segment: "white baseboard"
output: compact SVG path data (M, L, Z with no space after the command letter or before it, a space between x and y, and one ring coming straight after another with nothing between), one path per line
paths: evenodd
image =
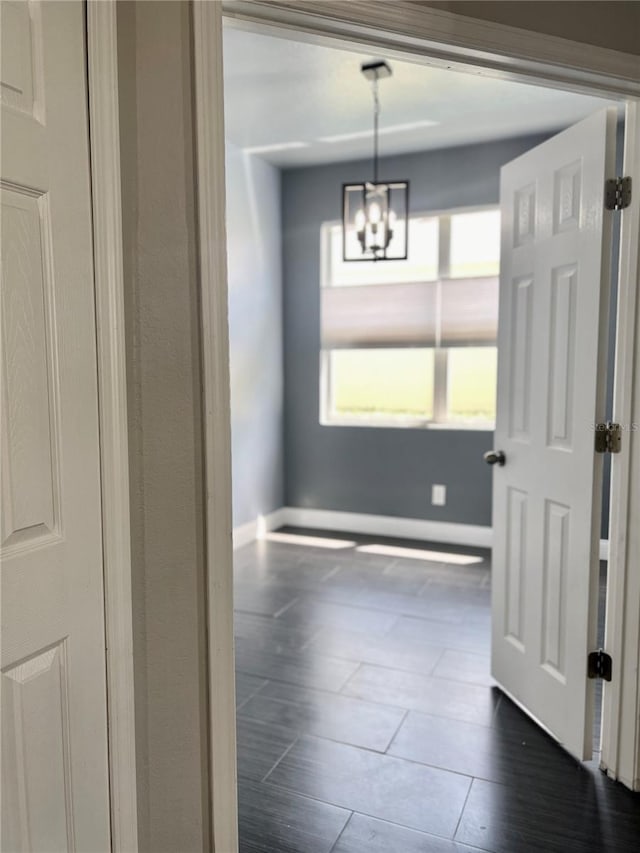
M285 525L316 529L411 539L457 545L491 548L493 536L492 527L484 526L348 512L290 507L284 507L269 514L235 528L233 532L233 544L236 549L263 537L265 533ZM608 540L600 539L599 555L601 560L608 560L609 545Z
M482 547L491 547L492 539L492 529L487 526L472 525L348 512L286 507L284 511L287 524L295 526L364 534L413 539L459 545Z
M264 516L260 516L254 520L234 528L233 531L233 546L235 550L263 537L266 532L270 531L289 523L286 517L286 508L281 508Z

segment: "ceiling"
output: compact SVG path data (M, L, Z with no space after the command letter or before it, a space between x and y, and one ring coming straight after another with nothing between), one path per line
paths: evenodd
M370 157L372 149L372 98L370 85L360 73L360 64L378 56L312 44L244 30L226 24L224 32L225 115L227 141L282 167L301 166ZM381 117L380 156L455 146L563 128L607 105L601 99L494 78L431 67L414 63L393 61L393 76L380 82Z

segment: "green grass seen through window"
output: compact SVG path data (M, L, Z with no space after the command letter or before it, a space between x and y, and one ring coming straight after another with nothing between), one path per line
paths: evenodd
M359 350L336 350L331 353L332 411L339 416L358 416L371 415L404 416L431 419L433 412L433 349L363 349Z
M331 353L332 415L345 418L385 418L402 417L433 420L434 376L434 349L382 349L336 350ZM457 348L448 350L448 415L446 420L452 422L489 422L495 419L497 349L490 347L480 348Z

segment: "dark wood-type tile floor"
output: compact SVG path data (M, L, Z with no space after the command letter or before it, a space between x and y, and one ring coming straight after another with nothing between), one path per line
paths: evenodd
M455 552L482 555L483 563L468 566L374 555L351 548L337 551L263 540L236 551L235 568L240 853L470 853L475 850L511 853L630 853L640 849L640 798L603 776L596 762L579 765L493 686L489 671L490 631L490 572L488 552L455 548ZM380 542L451 552L450 547L376 539ZM370 537L356 537L358 544L374 542Z

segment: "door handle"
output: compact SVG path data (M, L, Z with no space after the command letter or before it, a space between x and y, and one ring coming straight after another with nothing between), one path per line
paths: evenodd
M504 452L499 450L498 451L492 450L484 453L483 458L486 463L490 465L494 465L497 464L504 467L506 461L506 457Z

